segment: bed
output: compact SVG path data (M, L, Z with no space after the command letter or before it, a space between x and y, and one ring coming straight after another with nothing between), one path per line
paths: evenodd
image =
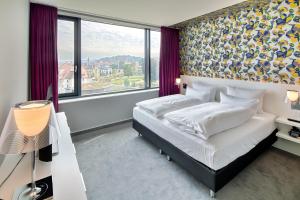
M211 196L214 197L216 192L219 190L259 155L273 144L277 139L276 135L277 130L274 122L275 115L267 113L256 114L248 121L240 126L212 136L208 140L204 140L194 135L190 134L184 132L164 118L158 118L152 115L148 112L136 106L133 111L133 128L140 134L159 148L161 152L167 153L167 158L171 159L180 165L190 173L198 180L209 188Z

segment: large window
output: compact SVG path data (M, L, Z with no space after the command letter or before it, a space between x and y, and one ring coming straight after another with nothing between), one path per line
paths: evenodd
M58 39L59 73L59 93L61 97L66 96L74 96L100 94L144 89L158 87L159 75L159 64L160 32L147 29L135 28L108 24L83 20L76 18L60 17L58 21Z

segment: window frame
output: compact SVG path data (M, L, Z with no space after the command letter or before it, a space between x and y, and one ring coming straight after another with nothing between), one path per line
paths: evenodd
M59 94L59 99L65 99L78 98L96 96L130 92L155 89L159 87L151 87L151 31L155 31L160 32L160 31L156 29L155 30L148 28L150 27L145 28L139 27L134 27L134 23L130 26L119 24L117 22L112 25L127 27L130 28L134 28L143 29L145 34L144 39L144 60L145 66L144 82L145 80L144 88L138 89L132 89L124 90L109 92L97 93L82 95L81 86L81 20L89 21L106 24L112 24L112 23L103 22L100 20L95 21L90 19L85 19L80 17L76 17L59 14L58 16L58 20L63 20L70 21L74 22L74 76L74 93L63 93Z
M80 59L81 51L81 46L80 48L81 43L80 38L81 40L80 33L80 19L75 17L65 16L59 15L58 18L58 20L62 20L69 21L74 23L74 61L73 59L74 65L74 92L68 93L63 93L59 94L59 98L64 98L69 97L80 96L81 91L80 87L81 83L80 77L81 77L79 73L81 73L81 63Z

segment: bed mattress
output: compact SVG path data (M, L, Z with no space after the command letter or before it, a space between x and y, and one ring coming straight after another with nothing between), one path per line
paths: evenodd
M245 123L238 127L227 130L213 136L206 140L183 131L163 118L157 118L146 111L136 106L133 111L133 118L148 128L162 138L166 140L193 158L212 169L217 170L224 167L239 157L247 153L261 141L271 134L276 127L275 122L275 115L268 113L257 114Z

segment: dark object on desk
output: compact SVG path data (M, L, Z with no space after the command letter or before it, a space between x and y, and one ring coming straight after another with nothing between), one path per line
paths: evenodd
M300 121L294 119L288 118L289 121L300 123Z
M185 83L183 83L183 88L186 89L187 88L187 84Z
M299 128L295 127L291 127L293 128L289 131L289 134L290 136L295 138L300 137L300 132Z
M51 162L52 160L52 145L49 145L39 150L39 160L42 161L47 162Z

